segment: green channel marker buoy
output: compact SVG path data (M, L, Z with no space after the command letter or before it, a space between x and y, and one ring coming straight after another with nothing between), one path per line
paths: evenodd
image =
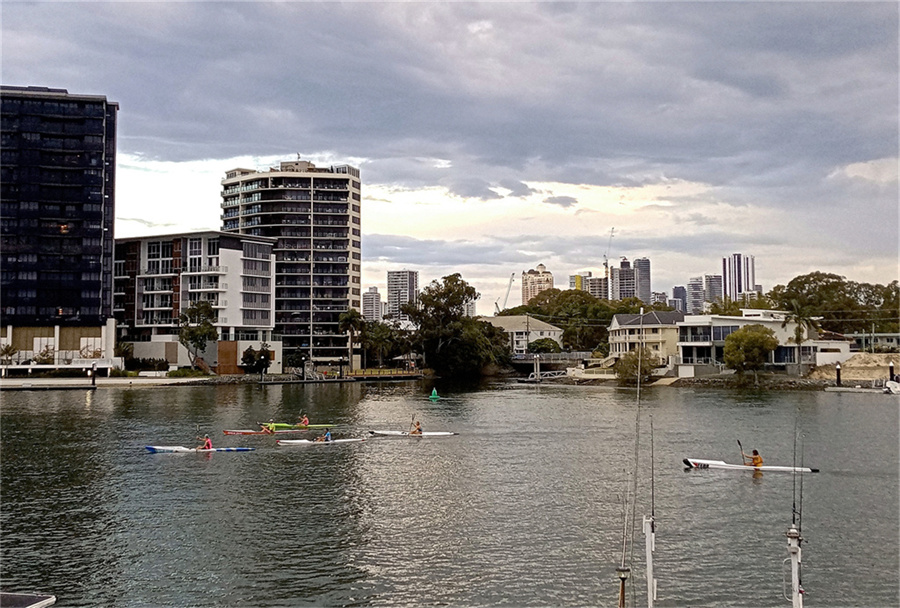
M433 400L436 400L440 398L438 394L437 393L436 389L437 388L433 389L432 393L429 398Z

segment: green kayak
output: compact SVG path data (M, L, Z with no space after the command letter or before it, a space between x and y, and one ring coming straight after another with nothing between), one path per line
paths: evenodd
M260 423L260 426L273 426L275 430L284 429L321 429L334 427L334 424L317 424L303 425L286 423L282 423Z

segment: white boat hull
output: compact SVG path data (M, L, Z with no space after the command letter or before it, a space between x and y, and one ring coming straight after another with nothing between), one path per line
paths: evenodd
M276 440L276 445L295 446L322 445L328 445L341 443L360 442L366 440L363 438L347 438L345 439L337 439L330 441L319 441L302 439L298 440L290 440L284 439Z
M253 451L257 448L249 447L224 447L209 449L201 449L189 448L182 446L144 446L150 453L188 453L193 452L197 453L220 452L234 452Z
M419 437L443 437L457 435L455 432L428 432L416 433L416 434L404 431L380 430L370 430L369 433L374 436L398 436L418 438Z
M815 468L771 465L765 465L758 467L753 467L752 465L734 464L730 464L723 461L686 458L682 460L686 467L694 469L708 469L713 468L717 469L740 470L758 471L765 472L769 471L778 472L810 473L820 471Z

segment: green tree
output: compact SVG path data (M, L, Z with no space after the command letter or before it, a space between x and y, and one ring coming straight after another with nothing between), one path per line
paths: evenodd
M348 364L350 369L353 370L353 356L355 339L356 335L362 331L366 323L365 319L358 310L351 308L339 315L338 324L339 331L349 333L349 355Z
M557 342L550 338L541 338L529 343L527 348L529 353L557 353L561 352L561 348Z
M371 321L365 324L361 337L366 350L371 349L376 355L379 367L383 366L384 357L394 348L399 346L400 338L391 326L386 323L378 321Z
M434 281L423 289L416 303L409 303L401 306L401 312L408 315L415 328L412 341L423 355L425 364L444 376L458 376L478 374L487 364L499 362L508 351L508 342L505 333L487 323L464 315L467 307L478 299L479 293L457 273L442 278L441 282Z
M771 329L758 324L751 324L733 332L726 337L723 355L724 364L729 368L735 370L741 378L745 372L752 371L754 375L754 381L758 386L758 372L764 368L769 359L769 355L778 347L778 341Z
M641 347L626 353L617 360L614 367L617 377L617 383L623 386L632 385L636 385L640 375L641 383L650 380L653 368L658 365L658 358L652 355L651 351L645 347Z
M192 369L196 367L196 361L201 352L205 350L208 342L218 340L218 333L213 324L216 318L216 314L210 303L206 301L200 301L192 304L184 313L180 314L177 321L179 328L179 341L188 351Z

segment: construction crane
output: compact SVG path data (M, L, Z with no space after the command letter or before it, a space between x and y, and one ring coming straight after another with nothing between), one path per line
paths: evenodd
M502 308L498 305L499 299L495 302L495 316L499 314L502 310L506 308L507 303L510 292L515 276L515 271L510 276L505 296L503 300L503 304Z
M610 231L609 239L607 248L603 256L604 262L603 262L605 278L609 276L608 267L608 255L610 251L611 245L611 241L613 237L615 228L613 226Z

